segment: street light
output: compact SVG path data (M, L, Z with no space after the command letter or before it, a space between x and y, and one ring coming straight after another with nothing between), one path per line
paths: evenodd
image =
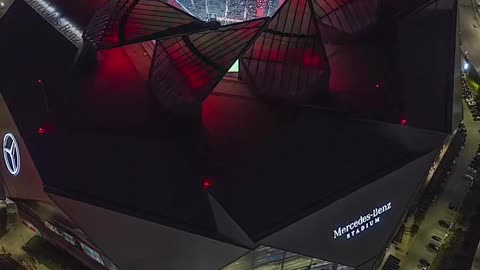
M469 67L469 64L468 63L464 63L463 68L465 72Z

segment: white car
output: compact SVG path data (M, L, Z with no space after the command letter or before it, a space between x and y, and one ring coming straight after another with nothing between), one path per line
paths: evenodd
M467 174L463 177L466 179L472 181L474 180L474 177L469 174Z

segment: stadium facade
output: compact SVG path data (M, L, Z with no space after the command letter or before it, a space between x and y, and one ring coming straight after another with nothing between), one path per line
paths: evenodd
M43 236L95 269L217 269L234 270L273 269L294 270L375 269L407 214L426 185L430 169L446 148L463 116L460 89L460 65L456 18L456 1L374 0L198 1L115 0L103 1L15 0L0 22L0 33L7 38L0 43L0 52L4 52L0 66L0 129L3 139L1 173L7 196L16 202L23 218ZM237 61L238 72L227 72Z

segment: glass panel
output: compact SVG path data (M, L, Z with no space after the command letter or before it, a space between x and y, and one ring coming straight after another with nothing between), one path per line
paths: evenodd
M86 254L93 259L97 261L103 265L104 265L104 263L99 253L94 250L88 246L82 243L80 243L81 246L85 253Z
M75 238L68 234L64 232L63 235L64 235L64 239L68 242L73 245L77 245L76 242Z
M353 268L347 266L339 265L337 266L337 270L353 270Z
M283 269L281 270L306 270L310 269L311 261L312 263L312 258L293 253L289 252L286 253L285 259L283 263Z
M313 259L311 269L309 270L335 270L335 264L327 261L315 259Z
M255 250L248 253L222 269L223 270L354 270L351 267L339 265L335 263L330 262L309 257L298 254L277 249L265 246L260 246Z
M238 72L239 70L239 61L238 58L230 68L228 71L229 73L232 72Z

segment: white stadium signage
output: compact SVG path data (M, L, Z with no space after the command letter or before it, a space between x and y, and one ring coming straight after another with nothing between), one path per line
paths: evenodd
M346 225L333 230L333 238L336 239L345 236L346 239L350 239L356 236L362 232L374 226L379 223L383 214L391 209L391 201L379 207L374 208L371 212L365 215L361 215L358 219Z
M73 24L61 15L51 4L46 1L42 0L25 0L25 2L31 6L38 13L53 26L63 35L74 44L79 48L81 48L83 43L82 34L80 30L76 28Z
M6 167L10 174L15 176L19 174L21 166L21 160L19 147L17 142L13 134L12 133L8 133L4 135L3 142L3 152L4 160Z

